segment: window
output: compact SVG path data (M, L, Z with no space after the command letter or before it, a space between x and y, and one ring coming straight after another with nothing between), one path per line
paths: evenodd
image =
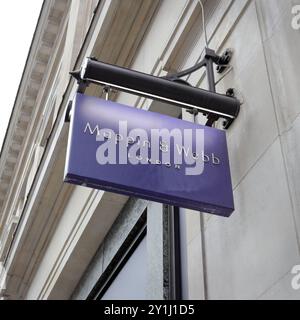
M111 300L124 299L135 300L146 299L147 275L147 267L146 263L147 259L146 236L144 237L132 253L129 258L115 277L103 295L101 299L104 300Z

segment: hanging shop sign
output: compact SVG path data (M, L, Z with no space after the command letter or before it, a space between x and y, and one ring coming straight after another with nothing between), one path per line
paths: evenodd
M127 195L159 202L166 204L224 216L230 216L234 209L232 188L226 138L226 131L192 123L160 114L147 111L92 97L77 93L72 108L68 147L64 178L65 182Z

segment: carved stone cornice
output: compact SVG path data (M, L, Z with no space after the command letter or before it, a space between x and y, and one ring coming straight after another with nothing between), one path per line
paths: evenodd
M11 193L13 195L12 184L18 171L18 165L22 160L22 152L24 147L24 143L32 117L36 108L38 108L37 102L37 98L42 86L44 80L47 75L47 67L55 48L55 42L60 33L61 24L65 16L69 1L67 0L52 0L44 2L37 26L35 32L21 80L18 90L2 149L0 159L0 231L2 231L7 219L7 209Z

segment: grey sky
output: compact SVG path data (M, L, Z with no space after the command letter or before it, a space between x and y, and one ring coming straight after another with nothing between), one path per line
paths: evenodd
M1 92L0 129L0 149L1 149L3 141L18 88L34 32L43 1L44 0L34 0L24 1L19 0L15 1L4 1L1 3L0 18L0 34L1 44L0 57L1 65L0 88Z

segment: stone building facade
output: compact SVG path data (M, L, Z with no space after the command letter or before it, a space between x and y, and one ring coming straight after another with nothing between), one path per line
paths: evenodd
M234 53L227 72L216 76L218 92L225 93L228 88L234 88L237 96L242 102L240 115L227 132L235 206L235 211L229 219L183 209L172 209L161 204L63 183L63 176L69 125L65 120L66 110L77 89L77 83L70 77L69 72L80 67L85 57L93 56L102 61L159 76L185 69L200 61L205 46L201 9L197 0L45 0L43 5L18 92L0 158L0 229L1 295L6 299L77 299L112 298L171 299L178 297L186 299L299 299L300 292L292 288L292 268L300 263L300 148L298 141L300 134L300 32L295 22L299 0L204 0L206 26L210 47L220 54L229 47ZM152 100L114 91L109 98L131 106L179 117L180 110ZM180 219L180 269L174 268L174 244L170 232L176 211ZM207 88L205 71L201 70L185 78L193 86ZM90 85L85 94L101 97L103 93L99 86ZM193 116L182 110L182 117L195 122ZM196 121L205 124L205 116L198 114Z

